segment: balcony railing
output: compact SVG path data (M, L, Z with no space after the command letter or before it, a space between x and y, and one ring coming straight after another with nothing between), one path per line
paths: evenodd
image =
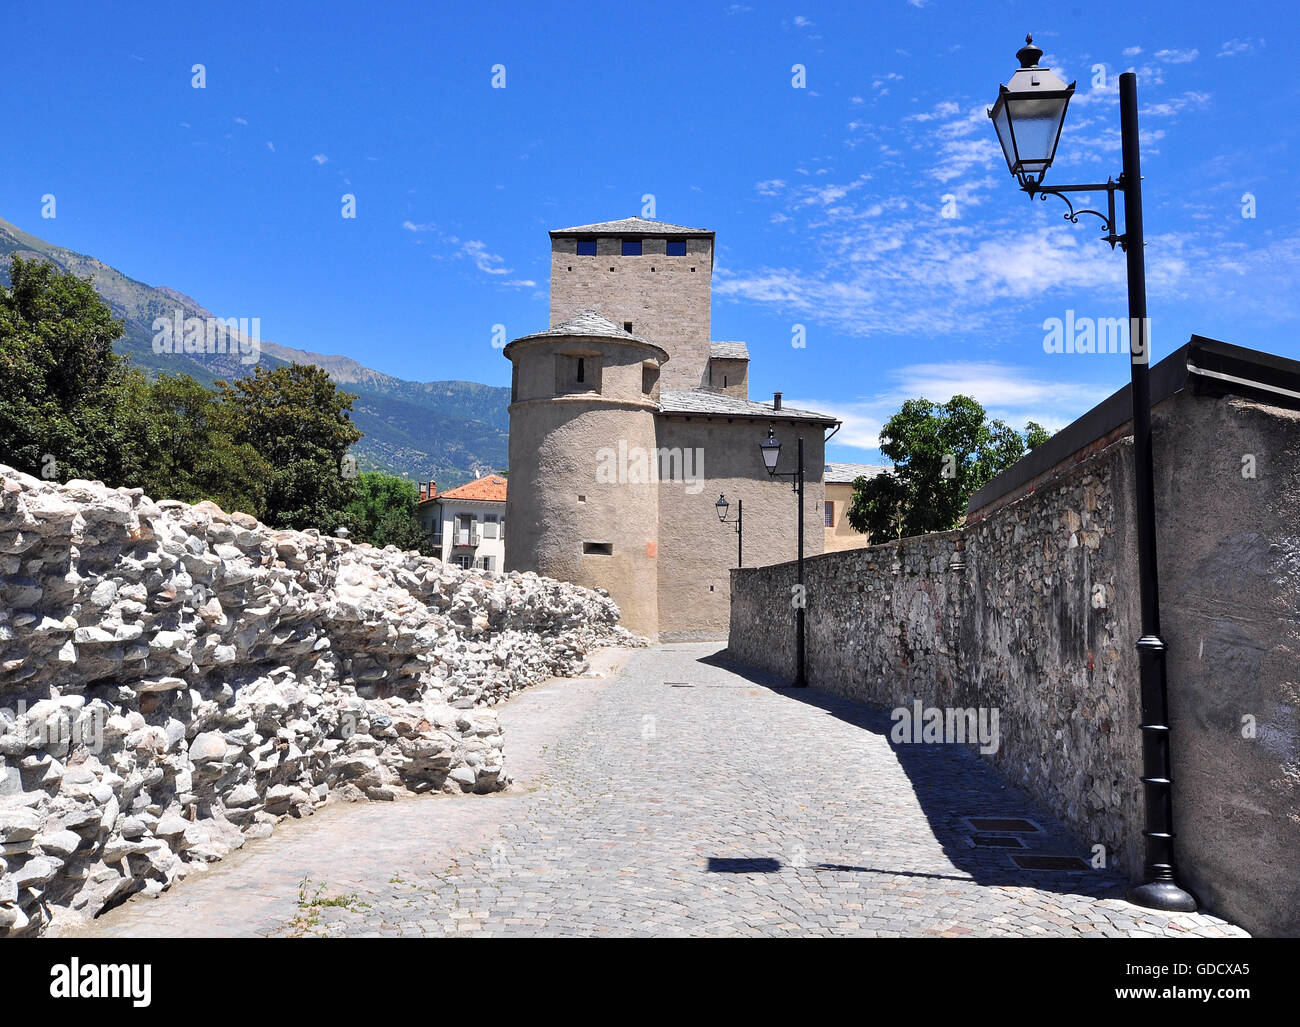
M458 547L473 547L479 544L481 536L478 530L461 530L454 533L452 539L452 545Z

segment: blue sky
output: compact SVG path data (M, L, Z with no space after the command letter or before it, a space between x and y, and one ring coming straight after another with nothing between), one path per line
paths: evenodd
M1012 422L1063 425L1128 380L1127 356L1044 353L1044 320L1125 315L1124 258L1097 239L1099 222L1065 223L1061 201L1032 202L1012 184L984 111L1016 66L1014 53L1030 30L1055 71L1078 84L1049 183L1095 181L1120 172L1117 74L1138 71L1152 336L1156 359L1197 333L1299 358L1300 216L1296 201L1297 27L1290 4L1185 2L972 3L965 0L876 0L852 4L126 4L6 5L0 24L7 51L0 216L47 240L100 258L137 279L182 290L221 316L260 316L263 338L322 353L342 353L401 378L508 382L508 363L491 343L495 323L513 337L547 326L548 229L636 215L652 193L658 219L717 231L713 337L749 342L752 397L782 389L789 403L829 410L846 420L829 458L872 462L878 425L908 397L969 393ZM342 194L356 195L356 219L341 218ZM807 347L791 346L792 324L806 325ZM43 195L56 196L56 218L41 218ZM206 88L192 88L192 65L205 65ZM505 66L505 89L492 89L493 65ZM794 64L805 66L806 88L792 87Z

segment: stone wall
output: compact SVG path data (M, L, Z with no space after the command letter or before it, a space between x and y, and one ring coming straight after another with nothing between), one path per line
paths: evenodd
M433 559L306 532L273 531L244 514L226 514L213 505L150 501L137 490L112 490L93 482L45 483L0 465L0 938L92 916L137 890L156 892L252 838L265 837L282 816L308 814L332 797L385 800L410 792L487 792L508 783L501 731L490 706L531 682L580 672L591 647L636 642L617 625L618 609L606 595L530 574L463 571Z
M807 559L807 674L811 685L886 707L998 708L1001 746L989 759L1051 807L1087 845L1104 845L1111 863L1139 875L1143 859L1139 679L1134 643L1139 635L1132 441L1124 435L1036 480L1031 491L1004 498L962 529ZM1300 934L1300 433L1300 414L1239 398L1211 399L1183 390L1161 404L1154 412L1158 538L1173 745L1176 844L1183 883L1211 910L1261 934ZM793 678L792 563L733 572L729 652L740 662Z
M743 502L743 560L752 567L794 554L799 505L789 479L767 476L759 447L771 424L782 445L780 469L787 472L794 468L798 437L804 436L806 477L804 503L807 552L821 552L823 537L823 488L821 480L825 430L821 425L746 417L710 418L662 415L658 418L658 447L701 453L703 482L661 482L658 488L657 604L659 640L669 642L726 638L729 614L729 574L737 564L736 518ZM729 500L728 523L719 523L715 504L722 493Z

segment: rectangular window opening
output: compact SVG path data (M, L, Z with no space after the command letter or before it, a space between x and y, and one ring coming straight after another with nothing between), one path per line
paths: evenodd
M642 255L642 241L639 239L628 239L626 238L621 240L621 253L625 256L638 256Z
M612 556L613 552L612 542L583 542L583 555L597 555Z
M578 239L576 253L580 256L595 256L597 251L596 248L597 243L594 237L589 239Z
M666 255L671 256L686 256L686 242L682 240L675 241L670 239L666 245Z

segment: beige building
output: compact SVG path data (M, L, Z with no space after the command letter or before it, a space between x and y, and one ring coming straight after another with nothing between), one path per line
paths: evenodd
M869 534L857 532L848 522L848 512L852 504L854 481L860 476L870 478L892 468L887 465L878 465L839 463L824 464L823 475L825 486L824 515L824 550L828 552L865 547L871 544Z
M794 471L798 438L805 440L805 554L822 552L824 438L839 422L827 415L784 407L777 392L767 403L749 400L749 352L744 342L711 340L711 281L715 233L638 218L552 231L550 328L512 340L503 351L512 364L507 517L512 528L505 541L505 569L528 570L610 591L631 630L664 640L725 637L729 618L729 570L736 565L736 537L730 524L719 524L715 503L725 493L733 511L743 503L745 565L774 563L796 558L797 507L790 480L768 477L758 446L771 429L782 445L778 471ZM773 610L774 625L786 619L787 611Z

